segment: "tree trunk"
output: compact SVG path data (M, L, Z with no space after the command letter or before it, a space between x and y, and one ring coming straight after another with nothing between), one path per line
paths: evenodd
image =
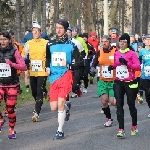
M19 42L21 42L21 12L20 14L21 10L20 8L21 6L21 0L16 0L16 32L17 30L16 35L16 40Z
M111 10L110 11L110 15L111 27L116 27L117 25L117 19L116 15L117 17L117 13L119 2L119 0L114 0L112 4Z
M40 25L41 25L41 21L42 9L41 4L42 6L42 0L38 0L37 11L37 20Z
M43 0L42 3L43 8L41 9L43 10L42 17L42 31L45 32L46 32L46 0Z
M27 16L28 12L27 7L28 3L27 0L24 0L24 30L28 29L28 25L27 22L28 24Z
M142 11L143 9L142 14L142 33L147 34L148 34L148 30L149 16L149 0L143 0L143 7Z
M83 18L84 22L85 32L90 33L90 32L95 30L94 27L93 19L92 10L92 0L83 0Z
M139 31L140 33L140 26L141 26L140 22L141 24L140 19L140 1L138 0L133 0L133 5L134 3L133 8L134 6L134 10L135 14L134 12L135 16L135 33L140 34Z
M32 21L33 7L33 0L30 0L29 3L29 11L28 24L28 25L29 30L32 26Z

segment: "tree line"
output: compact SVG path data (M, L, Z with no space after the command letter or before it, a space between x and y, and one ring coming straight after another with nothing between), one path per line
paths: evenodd
M0 24L1 30L9 30L11 29L15 31L17 41L21 41L24 35L24 31L27 29L31 29L32 25L32 21L37 20L42 27L42 31L46 32L49 34L55 34L54 26L56 21L60 18L64 18L68 20L71 26L77 25L83 32L91 33L90 32L95 30L100 38L103 34L104 23L103 10L104 12L103 4L103 0L0 0ZM145 33L146 34L148 33L149 17L150 0L109 0L109 9L108 7L109 15L109 27L117 27L120 33L125 32L125 26L129 29L132 34L138 33L139 34ZM131 11L131 16L129 16L129 11Z

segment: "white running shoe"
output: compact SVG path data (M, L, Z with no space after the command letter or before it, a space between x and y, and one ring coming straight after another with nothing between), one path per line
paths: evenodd
M85 88L83 88L83 93L87 93L87 89Z
M71 95L71 98L75 98L79 96L78 95L74 93Z
M113 119L108 119L104 125L105 127L109 127L112 126L113 122Z

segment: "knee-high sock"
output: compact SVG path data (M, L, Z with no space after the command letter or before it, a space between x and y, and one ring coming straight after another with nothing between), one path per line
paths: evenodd
M59 126L58 127L58 131L62 132L62 130L64 123L66 115L66 111L65 110L63 111L58 111L58 120Z

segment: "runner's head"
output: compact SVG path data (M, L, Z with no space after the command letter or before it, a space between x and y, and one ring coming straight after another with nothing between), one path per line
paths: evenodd
M11 42L14 43L15 42L15 38L14 31L13 30L9 30L9 33L11 37Z
M1 48L7 48L11 42L11 36L9 32L7 31L3 31L1 32L0 33L0 44Z
M70 27L68 27L67 32L68 38L71 38L72 36L72 28Z
M68 20L67 22L65 19L59 19L56 23L56 33L58 37L62 37L65 33L66 35L67 30L69 26Z
M90 35L90 37L93 41L96 40L96 33L95 32L91 32Z
M88 40L88 33L84 33L83 32L82 37L86 43Z
M130 35L130 42L131 44L135 42L135 38L134 35Z
M145 45L149 47L150 45L150 34L149 34L145 36L145 42L144 40Z
M118 33L118 29L116 28L111 28L110 31L110 35L112 39L115 39L116 38Z
M119 39L119 43L120 49L125 50L127 48L129 48L130 44L130 36L126 33L124 33L124 35L123 33Z
M143 43L142 42L138 42L138 51L140 51L143 47Z
M102 45L103 49L109 49L110 47L110 45L111 39L109 35L104 35L102 38Z
M33 38L35 39L39 39L41 36L41 26L37 23L39 22L32 22L32 30Z
M79 28L77 26L73 26L75 27L72 27L72 36L75 37L79 34Z

